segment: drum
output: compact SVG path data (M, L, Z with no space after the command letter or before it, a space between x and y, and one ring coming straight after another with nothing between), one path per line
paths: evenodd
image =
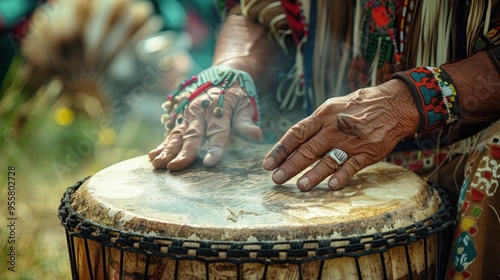
M283 185L275 185L271 179L271 173L262 169L261 162L269 147L255 146L226 154L222 163L214 168L203 168L201 160L187 170L175 173L166 171L154 170L146 155L117 163L77 183L66 191L59 207L59 218L65 228L73 279L362 279L434 279L438 277L446 237L443 233L453 222L450 205L445 195L435 186L431 186L409 170L383 162L367 167L354 176L349 185L338 191L330 191L325 182L308 192L300 192L295 185L296 178Z

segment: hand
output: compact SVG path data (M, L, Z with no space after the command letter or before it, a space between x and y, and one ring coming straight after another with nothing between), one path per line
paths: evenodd
M419 120L418 110L406 86L402 81L395 79L376 87L362 89L342 97L329 99L323 104L309 117L292 126L289 130L267 155L263 163L264 169L269 171L275 170L271 179L277 184L282 184L313 164L318 163L297 180L297 187L303 191L310 190L330 175L328 182L329 189L336 190L342 188L356 172L369 165L381 160L392 151L396 144L405 136L417 132ZM335 160L325 154L335 148L340 149L346 152L349 157L340 167Z
M175 126L167 135L165 140L155 149L149 152L149 157L152 161L154 167L160 169L167 168L172 171L179 171L186 168L196 160L204 143L207 147L206 154L203 161L204 166L211 167L217 164L221 159L231 137L231 128L236 135L248 140L256 140L262 138L262 131L253 123L254 110L251 102L245 91L236 84L227 89L224 98L224 103L223 107L224 113L222 117L215 117L214 110L218 104L220 88L214 87L209 89L204 93L192 100L186 108L182 116L183 121ZM210 100L210 105L207 109L201 105L204 100Z

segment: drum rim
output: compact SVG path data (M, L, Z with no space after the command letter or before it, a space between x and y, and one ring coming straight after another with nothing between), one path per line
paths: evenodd
M216 261L239 260L243 259L247 262L252 259L259 262L265 259L266 264L273 258L277 258L274 263L290 262L290 258L300 258L300 261L328 259L342 257L360 257L366 255L385 252L396 246L405 246L443 231L454 224L453 211L447 194L437 185L427 180L427 184L437 191L441 199L441 203L435 213L424 219L407 226L388 231L342 238L335 238L304 240L241 241L230 241L196 240L185 238L158 236L127 231L101 225L84 217L72 209L70 199L72 194L88 180L90 176L79 181L65 190L58 209L58 218L69 236L92 240L104 246L113 247L121 251L139 253L155 256L172 258L180 260L198 258L205 260ZM346 245L334 246L334 244L344 243Z

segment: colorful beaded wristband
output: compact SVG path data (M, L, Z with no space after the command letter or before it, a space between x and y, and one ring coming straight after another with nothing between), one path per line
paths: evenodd
M419 128L420 132L429 131L455 122L460 117L459 99L451 78L444 69L431 67L419 67L403 72L395 73L391 78L398 78L404 81L410 89L412 95L416 102L421 119Z
M212 66L199 74L183 81L173 92L168 95L167 101L161 107L168 113L162 116L162 122L168 130L172 129L176 123L182 123L183 119L180 117L191 101L210 87L221 85L217 106L214 110L214 116L221 118L224 114L223 106L226 89L231 86L237 81L241 88L245 90L253 106L254 112L253 120L256 125L260 125L260 115L257 92L253 80L249 74L243 71L237 70L224 66ZM211 105L209 100L205 100L201 104L202 108L207 108ZM210 101L212 99L209 94Z

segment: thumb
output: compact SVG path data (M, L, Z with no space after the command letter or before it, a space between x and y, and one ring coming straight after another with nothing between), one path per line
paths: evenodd
M232 124L235 134L240 137L246 140L257 140L261 139L263 134L261 129L254 123L254 115L255 113L252 104L248 98L245 98L241 103L239 107L235 112L233 117Z

